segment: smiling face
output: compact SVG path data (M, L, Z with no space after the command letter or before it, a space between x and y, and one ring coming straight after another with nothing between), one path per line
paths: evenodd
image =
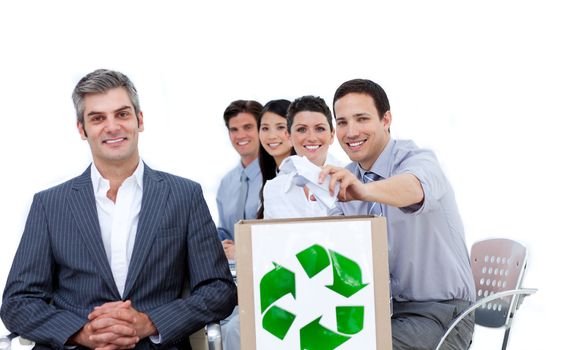
M252 114L244 112L242 112L229 119L228 123L229 137L234 148L239 154L244 167L248 165L258 157L259 141L258 130L256 120Z
M126 90L120 87L111 89L104 93L97 93L87 94L84 98L84 125L79 121L77 125L81 138L88 141L95 165L100 169L110 166L121 166L134 167L139 163L138 142L138 134L143 131L144 126L142 113L140 112L137 119L131 101Z
M342 147L352 161L359 162L363 169L369 170L378 158L387 144L390 138L388 130L391 124L391 114L389 111L385 112L381 120L372 98L368 95L359 93L349 93L337 100L335 104L336 126L337 137Z
M329 146L332 145L334 133L331 129L325 115L319 112L301 111L295 115L291 127L291 141L297 154L308 158L313 163L319 166L323 166L326 160Z
M287 119L273 112L266 112L261 116L259 135L260 142L269 155L271 155L275 160L277 167L281 164L282 160L290 155L292 147L289 134L287 128Z

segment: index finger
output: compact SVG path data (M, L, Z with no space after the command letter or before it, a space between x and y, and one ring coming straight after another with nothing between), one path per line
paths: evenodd
M333 166L327 165L322 168L318 178L318 183L321 184L324 182L325 177L331 174L335 169Z
M92 320L105 314L109 314L113 312L114 310L125 309L129 309L131 306L131 301L129 300L125 300L127 301L109 302L97 307L88 315L88 320Z
M125 301L120 300L118 301L108 302L101 305L95 307L94 309L110 309L121 306L123 304L127 302Z
M115 309L110 312L103 315L101 315L101 317L106 318L110 318L114 319L118 321L123 321L129 323L133 323L136 321L136 317L135 312L133 309L127 309L117 308L119 309Z

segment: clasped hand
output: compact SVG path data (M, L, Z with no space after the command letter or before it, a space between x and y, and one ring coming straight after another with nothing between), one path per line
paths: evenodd
M71 338L71 343L85 346L92 349L108 350L125 349L129 349L134 348L139 341L150 335L156 334L156 329L152 322L146 314L138 311L132 307L130 300L105 303L105 304L95 307L93 311L88 315L89 322L84 325L82 329Z

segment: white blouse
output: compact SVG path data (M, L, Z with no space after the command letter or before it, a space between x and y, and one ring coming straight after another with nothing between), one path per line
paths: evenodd
M329 201L317 200L317 195L309 189L308 199L304 189L304 182L297 175L297 171L292 167L285 166L285 164L293 161L295 156L290 156L284 160L280 167L280 171L275 178L266 182L263 192L264 200L264 219L287 218L318 217L325 217L334 206L329 207L323 203ZM341 166L340 162L328 154L325 164ZM317 178L319 174L314 174ZM311 162L308 166L312 166Z

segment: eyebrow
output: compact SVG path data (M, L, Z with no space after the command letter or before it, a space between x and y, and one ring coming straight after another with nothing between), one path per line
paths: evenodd
M287 123L285 122L278 122L274 124L277 126L280 125L287 125ZM271 124L268 123L261 123L260 126L267 126Z
M133 108L130 106L125 105L112 112L115 113L126 110L130 110ZM87 114L87 116L89 116L103 114L105 113L103 112L96 111L92 111Z
M253 123L248 123L238 126L229 126L228 129L231 130L236 130L240 128L251 127L249 126L254 127Z
M312 126L316 127L321 126L327 127L330 126L326 123L322 122L323 123L318 123ZM309 127L309 125L308 124L304 124L300 123L302 124L296 124L292 127Z
M361 113L356 113L350 116L353 118L365 116L370 116L370 114L365 112L359 112ZM335 117L336 121L343 120L347 119L346 115L341 117Z
M130 106L124 106L114 111L114 113L126 110L130 110L133 108Z

